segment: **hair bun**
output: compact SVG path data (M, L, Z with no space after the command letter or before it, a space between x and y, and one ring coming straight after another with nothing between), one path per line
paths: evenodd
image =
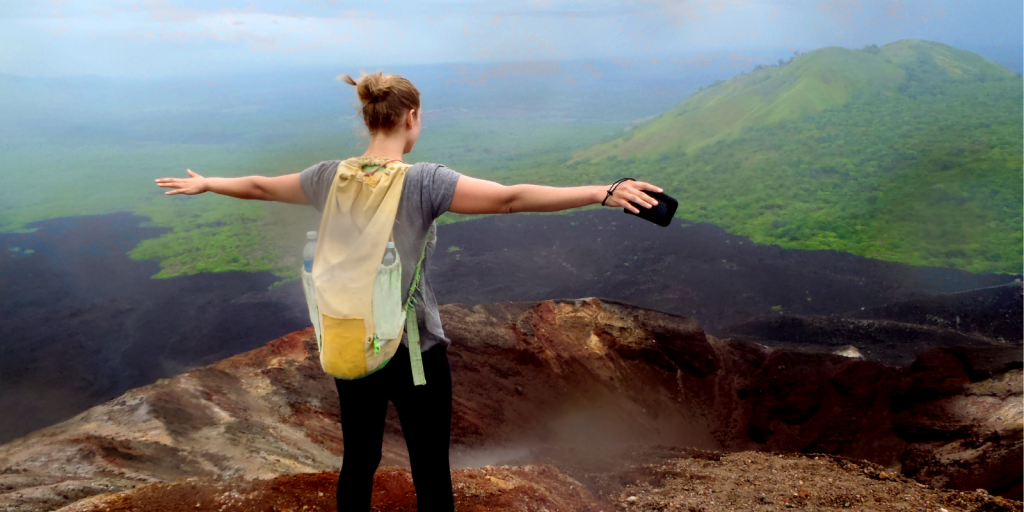
M356 86L356 92L361 101L364 105L383 101L392 93L392 75L384 76L382 72L374 74L364 74L357 82L346 74L338 78L351 85Z

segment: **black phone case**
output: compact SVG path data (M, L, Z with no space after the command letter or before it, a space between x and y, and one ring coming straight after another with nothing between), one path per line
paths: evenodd
M636 214L624 207L624 212L628 214L637 216L641 218L663 227L667 227L671 222L678 207L678 201L667 194L647 191L646 194L656 200L658 204L648 209L643 206L630 201L630 204L637 208L640 213Z

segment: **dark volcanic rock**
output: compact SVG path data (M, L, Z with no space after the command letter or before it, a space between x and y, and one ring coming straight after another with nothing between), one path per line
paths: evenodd
M1009 284L950 294L943 294L900 302L876 308L867 308L834 316L774 314L764 316L726 328L724 332L729 336L780 347L822 352L830 352L849 345L856 347L865 357L890 364L908 365L919 355L937 347L991 347L1020 352L1024 336L1024 299L1021 282L1017 281ZM999 351L971 351L978 356Z
M853 311L845 315L854 318L882 320L931 326L1008 342L1024 340L1024 295L1021 282L1018 280L1010 284L910 300L884 306Z
M146 218L123 213L54 219L32 224L39 229L33 233L0 234L0 356L0 411L0 443L62 420L136 387L264 345L267 340L305 327L310 323L299 282L267 291L276 278L269 273L232 272L187 276L171 279L150 279L160 268L153 261L132 261L126 254L141 241L166 233L166 228L140 227Z
M722 338L726 327L778 311L793 315L831 315L885 306L898 302L1010 283L1020 276L971 273L954 269L914 266L865 258L835 251L792 250L758 244L710 224L688 223L677 218L667 229L613 209L579 211L568 215L514 215L492 216L438 227L438 251L431 257L431 280L440 303L474 304L596 296L697 319L708 333ZM1023 312L1019 296L1010 311L1015 312L1018 326Z
M808 316L772 315L730 327L727 331L729 336L783 348L791 348L817 352L831 352L849 345L856 347L866 358L892 365L908 365L919 355L935 347L1007 347L1007 344L975 334L967 334L943 328L881 320L867 320L827 316Z

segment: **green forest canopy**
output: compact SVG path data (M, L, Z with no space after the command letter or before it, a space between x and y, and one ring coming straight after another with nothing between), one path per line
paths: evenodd
M764 68L701 91L676 108L626 136L579 153L565 167L568 172L598 181L633 175L661 185L681 202L678 217L716 224L761 243L804 249L829 249L912 264L954 267L977 272L1020 273L1022 260L1022 77L974 54L925 41L902 41L884 46L854 50L827 48L802 55L780 66Z

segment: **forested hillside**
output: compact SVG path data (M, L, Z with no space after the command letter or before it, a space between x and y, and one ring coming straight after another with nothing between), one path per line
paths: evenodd
M1022 77L979 56L936 43L909 40L861 50L824 48L704 89L676 108L622 138L576 154L564 169L575 177L601 181L627 175L657 183L681 201L678 216L690 220L714 223L759 242L793 248L842 250L866 256L923 265L946 266L981 272L1020 272L1022 239Z

